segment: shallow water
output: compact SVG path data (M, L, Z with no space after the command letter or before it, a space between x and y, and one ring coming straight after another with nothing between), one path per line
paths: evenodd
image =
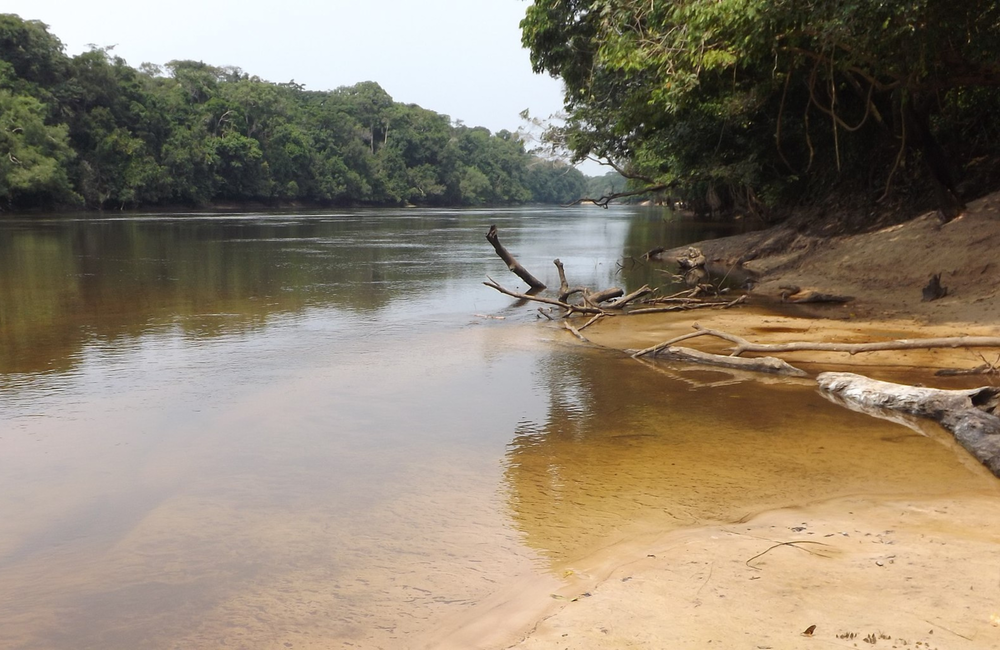
M643 251L723 232L676 222L659 210L392 211L224 216L175 215L80 219L65 217L0 221L0 648L411 647L442 624L522 577L553 575L598 549L645 530L738 519L763 509L850 494L947 494L991 490L993 486L950 449L899 425L881 422L831 404L801 382L749 381L710 370L658 370L615 354L582 348L527 307L480 285L488 274L511 288L518 285L482 238L491 222L524 265L555 286L554 257L561 257L573 284L638 286L664 277L637 260Z

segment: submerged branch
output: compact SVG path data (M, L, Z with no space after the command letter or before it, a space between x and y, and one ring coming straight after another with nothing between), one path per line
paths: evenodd
M512 291L503 287L491 278L488 278L489 282L483 282L484 285L492 288L506 295L523 300L538 302L560 307L564 309L569 313L598 314L606 314L605 310L585 306L575 305L549 298Z

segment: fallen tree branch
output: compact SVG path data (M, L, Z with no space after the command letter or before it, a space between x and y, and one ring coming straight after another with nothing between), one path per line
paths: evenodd
M563 321L564 328L571 332L575 336L580 340L585 343L591 342L576 328L567 321Z
M744 295L734 300L726 302L712 301L714 302L706 302L686 303L663 307L656 307L635 309L628 312L631 315L672 312L711 308L727 309L747 301L747 296Z
M961 376L984 375L993 375L1000 374L1000 355L995 362L988 361L981 353L977 353L980 358L984 363L971 369L943 369L939 370L934 374L937 376Z
M566 302L570 296L576 293L580 293L586 291L586 287L578 287L570 288L567 281L563 264L559 259L555 259L553 263L557 268L558 273L560 280L560 288L558 298L561 302Z
M637 196L662 191L671 188L672 184L651 184L644 187L634 190L618 192L612 192L597 198L586 197L577 199L569 203L563 205L562 207L569 207L585 203L591 203L595 205L606 209L613 200Z
M737 369L799 377L808 376L806 372L793 366L782 360L774 357L746 358L712 354L688 348L678 347L666 347L657 351L657 358ZM633 350L625 350L635 358L639 356Z
M830 546L821 542L806 540L796 540L794 541L780 542L775 544L764 551L756 555L745 561L746 566L753 569L759 570L759 568L750 564L753 561L765 555L774 549L786 546L793 547L821 557L829 557L822 554L813 552L808 549L798 546L805 544L811 544L823 546Z
M659 344L641 350L635 351L631 353L632 358L639 358L646 355L651 354L655 355L660 351L685 340L698 337L703 336L705 332L696 331L673 338Z
M869 343L843 343L797 342L774 344L753 343L741 337L729 333L702 327L695 323L694 328L704 335L717 337L735 344L731 355L738 356L746 352L756 352L767 353L801 351L823 351L844 352L852 355L860 353L897 350L978 347L993 347L1000 348L1000 337L972 336L917 339L906 339Z
M516 292L504 288L491 278L488 277L489 282L483 282L484 285L492 288L506 295L523 300L538 302L560 307L567 310L569 313L598 314L606 315L608 313L598 308L594 308L566 303L561 301L549 298Z
M596 307L600 303L616 298L620 297L625 293L622 289L613 287L592 293L588 291L584 291L584 295L585 301Z
M947 390L903 385L875 380L857 374L828 372L819 374L817 381L820 389L845 401L869 407L893 410L934 419L954 435L956 440L995 475L1000 477L1000 417L996 416L1000 408L1000 387L985 387L963 390Z
M491 225L486 237L494 248L497 254L507 265L509 270L514 273L528 284L533 289L539 291L545 289L546 285L532 275L513 257L499 241L497 229L495 225Z
M590 320L578 329L581 331L589 327L597 322L601 319L607 315L604 313L599 313L591 318Z
M613 309L618 310L623 308L630 303L638 299L647 295L653 291L648 285L645 285L640 288L614 302L613 304L609 305L609 309Z

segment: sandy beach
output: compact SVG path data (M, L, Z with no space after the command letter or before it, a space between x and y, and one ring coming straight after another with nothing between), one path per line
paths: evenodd
M664 532L638 527L630 536L565 567L560 581L525 586L475 613L427 646L576 650L638 648L740 648L770 650L829 647L942 648L1000 648L1000 482L934 423L911 418L897 420L950 450L966 469L968 479L951 494L932 496L920 494L925 467L913 466L913 492L894 495L853 494L815 502L801 502L793 492L786 495L788 507L764 508L741 518ZM1000 235L996 195L973 202L965 216L942 226L932 213L877 232L824 239L793 236L784 251L750 259L746 266L763 274L753 295L768 308L606 319L586 332L592 344L620 350L645 347L689 331L694 322L760 342L816 341L859 342L922 337L998 334L1000 271L991 254ZM996 383L995 376L947 378L933 376L940 368L970 368L993 359L995 352L951 349L862 354L799 352L780 355L812 375L829 370L846 370L885 380L944 388L962 388ZM848 304L782 305L776 299L780 287L790 284L854 297ZM766 245L773 232L703 243L705 255L729 260ZM949 290L941 300L921 301L921 287L937 272ZM726 342L699 338L698 349L722 353ZM669 364L650 362L651 371L676 372Z

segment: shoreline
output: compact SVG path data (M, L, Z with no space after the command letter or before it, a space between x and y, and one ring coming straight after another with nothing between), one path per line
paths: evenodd
M514 650L719 647L788 650L810 647L1000 648L1000 587L995 568L1000 562L1000 482L935 423L911 420L903 423L949 447L980 487L942 495L921 495L919 474L914 474L914 493L891 495L857 495L764 509L744 519L634 536L593 554L572 568L553 599L536 610L533 623L511 630L500 645L486 640L474 647ZM819 239L774 230L697 244L710 259L741 259L762 278L752 293L766 303L750 309L607 319L587 331L587 338L596 345L620 350L646 347L688 332L695 322L758 342L825 341L847 342L1000 333L1000 269L988 256L1000 241L1000 194L974 201L965 215L942 226L932 214L871 233ZM948 388L965 388L987 384L985 377L934 377L934 369L972 367L981 363L974 349L938 349L867 353L792 352L780 356L814 375L824 370L848 370L883 380ZM778 289L787 283L855 297L845 305L790 305L777 302ZM941 300L921 301L921 287L937 272L950 290ZM786 249L759 256L770 238L785 238ZM725 342L703 341L698 349L723 352Z
M940 497L921 493L842 496L810 503L765 508L735 523L708 523L657 534L651 530L613 545L574 564L572 575L556 593L572 601L554 600L536 611L534 624L512 632L504 643L475 646L508 650L698 647L797 649L811 642L842 647L866 647L858 643L873 634L876 642L895 647L962 648L1000 647L1000 586L990 568L1000 557L1000 482L933 422L915 421L921 432L950 449L982 488ZM930 336L952 333L952 326L897 320L812 319L753 309L697 314L703 325L774 342L802 339L868 340L881 337ZM790 353L785 356L811 371L832 368L850 370L895 381L926 382L929 368L962 363L969 351L948 349L846 355L842 353ZM683 332L695 319L685 313L610 319L587 331L593 343L620 349L654 343ZM800 547L815 541L831 544L832 553L816 555ZM947 388L978 384L982 377L941 379ZM766 573L746 566L746 560L763 551L771 555L761 560ZM811 639L801 635L810 625L818 626ZM793 542L779 554L768 548ZM993 331L989 326L977 326L966 332ZM775 381L765 374L749 381Z

